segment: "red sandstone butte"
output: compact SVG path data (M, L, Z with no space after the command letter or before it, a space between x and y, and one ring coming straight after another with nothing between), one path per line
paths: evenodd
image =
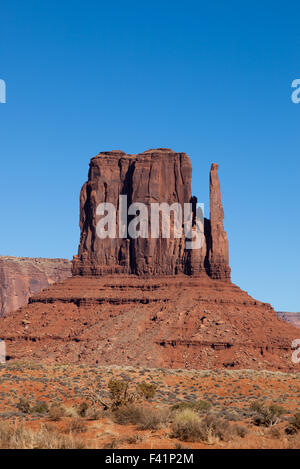
M30 296L39 293L45 288L52 284L63 280L71 275L71 266L70 261L63 259L24 258L7 256L0 256L0 316L4 316L26 304Z
M73 277L51 286L30 298L29 304L0 320L0 339L5 339L8 358L40 360L46 362L81 363L196 369L235 368L251 368L263 370L299 371L298 365L292 363L292 341L298 337L299 329L277 318L274 309L268 304L255 300L230 281L227 238L223 225L223 210L216 164L212 165L210 177L210 220L205 221L205 244L201 249L186 253L181 240L143 239L137 241L128 239L100 240L96 235L96 205L105 200L116 204L119 194L128 194L128 201L182 203L191 201L191 162L185 153L176 153L166 149L148 150L138 155L127 155L119 151L101 153L91 160L88 181L82 188L80 200L80 218L81 236L78 255L73 262Z
M80 222L81 236L78 254L73 261L73 275L100 275L116 273L130 273L140 275L172 275L182 273L193 275L206 273L213 278L226 280L230 278L230 273L227 237L223 227L223 210L221 201L220 186L217 173L217 165L212 165L210 182L211 220L205 220L205 238L203 246L199 249L189 250L185 249L185 236L179 239L171 239L162 238L161 233L159 239L143 238L132 239L128 238L100 239L96 233L96 225L99 218L96 214L96 209L99 203L110 202L117 208L117 234L119 229L119 194L127 195L128 206L135 202L142 202L149 208L152 202L165 202L169 204L179 203L184 211L184 204L193 202L191 190L192 167L189 157L184 153L177 153L166 148L146 151L136 155L128 155L121 151L103 152L91 159L88 180L82 188L80 198Z

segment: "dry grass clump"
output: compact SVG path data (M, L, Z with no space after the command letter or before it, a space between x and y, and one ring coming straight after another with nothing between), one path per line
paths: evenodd
M39 431L35 432L27 429L22 425L18 424L12 424L5 422L0 422L0 449L85 449L86 445L82 440L74 437L71 434L67 435L63 435L55 430L49 429L42 427Z
M168 410L151 408L152 407L143 407L132 404L123 407L118 409L112 413L112 417L115 422L124 425L130 424L137 425L140 430L154 430L162 426L167 424L170 418L170 414Z
M142 408L140 419L138 423L138 428L141 430L155 430L164 426L169 423L170 418L170 414L168 410L162 409Z
M179 440L192 442L199 441L203 441L211 444L220 441L227 441L235 437L245 437L247 433L247 428L236 425L231 425L227 422L219 418L212 414L209 414L202 418L201 419L198 413L191 409L184 409L176 414L175 419L171 428L172 430L171 437L181 439Z
M49 409L49 419L53 421L58 421L67 414L64 407L59 404L52 404L50 408Z
M179 439L183 441L200 441L204 439L204 434L202 429L201 420L199 417L198 413L191 409L185 409L179 412L178 412L172 425L172 430L171 437Z
M98 420L103 417L103 410L98 408L97 406L92 406L88 408L85 414L85 418L88 420Z
M134 424L135 424L140 421L141 413L141 408L138 406L134 404L130 404L128 405L120 408L111 413L112 420L116 423L123 425Z

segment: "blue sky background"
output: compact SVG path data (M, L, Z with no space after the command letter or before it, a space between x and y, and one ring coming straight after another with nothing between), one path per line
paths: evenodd
M129 153L141 152L149 148L166 147L185 152L191 157L193 168L193 192L205 206L208 215L208 179L211 162L218 162L230 248L230 258L233 281L258 299L270 302L277 310L300 311L299 290L299 234L300 106L291 102L291 82L300 76L300 3L295 1L194 1L86 1L11 0L1 3L0 52L0 77L7 82L7 104L0 104L0 147L1 157L0 194L1 206L0 255L72 258L78 247L79 191L87 176L89 159L102 150L120 149Z

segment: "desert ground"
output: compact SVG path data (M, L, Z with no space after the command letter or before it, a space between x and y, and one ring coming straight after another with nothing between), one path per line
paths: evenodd
M15 361L0 366L0 448L83 448L106 449L138 448L151 449L244 448L282 448L287 449L300 447L300 417L297 413L300 405L300 373L288 373L250 370L196 370L139 368L127 366L103 366L59 364L47 365L33 362Z

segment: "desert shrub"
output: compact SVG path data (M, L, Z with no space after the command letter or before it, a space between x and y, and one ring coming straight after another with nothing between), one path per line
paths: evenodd
M198 413L191 409L185 409L184 411L178 412L172 425L172 432L171 436L179 439L183 441L201 441L212 442L220 440L223 441L227 441L235 436L245 437L248 429L236 425L232 425L212 414L207 414L201 419Z
M132 424L136 424L140 421L141 415L141 408L135 404L131 404L115 410L112 415L113 420L117 423L123 425Z
M31 413L45 414L49 412L49 408L47 403L43 401L41 402L36 403L36 405L31 409Z
M99 420L103 415L102 410L95 406L91 406L91 407L87 409L85 416L88 420Z
M94 392L88 394L89 399L91 399L94 404L99 403L101 404L104 410L114 411L118 409L133 403L138 402L144 399L149 399L153 398L156 392L156 385L147 383L144 381L136 385L135 389L130 389L130 381L124 381L112 378L108 383L109 397L109 402L105 402L102 398L100 393Z
M249 433L247 428L243 426L239 425L232 425L231 428L231 434L243 438Z
M59 404L52 404L49 410L49 419L53 421L58 421L63 417L65 416L65 411L64 407Z
M138 428L141 430L155 430L168 423L170 416L169 412L166 410L159 409L143 408L140 415L140 419L138 423Z
M123 407L116 410L112 415L115 422L123 425L130 424L137 425L140 430L154 430L165 424L169 421L169 411L160 409L155 409L148 407L143 407L132 404Z
M157 388L155 384L150 384L143 381L143 382L138 384L136 388L138 394L142 397L146 399L146 400L151 399L155 396L156 392L156 388Z
M27 399L21 397L16 406L18 409L20 411L25 414L27 414L31 412L31 408L30 403Z
M285 432L288 434L294 434L299 432L300 428L300 413L296 413L290 420L290 421L289 425L285 428Z
M79 405L78 411L78 415L81 417L85 417L88 409L89 408L89 404L85 401L83 402Z
M181 411L182 410L189 409L193 410L197 412L205 412L211 409L212 405L210 402L204 400L200 400L200 401L189 402L187 401L178 403L172 406L172 410L177 411L177 410Z
M261 412L264 407L264 406L261 402L257 401L255 401L250 404L250 410L254 412Z
M275 404L271 404L269 407L269 409L273 414L278 416L278 417L285 413L287 411L282 406Z
M119 380L111 379L108 384L109 391L110 395L111 407L110 405L111 410L117 409L126 405L134 401L134 397L129 391L129 383Z
M256 401L251 404L250 408L254 413L252 419L254 424L258 426L263 426L270 427L278 423L280 416L285 412L284 408L276 404L273 404L269 406L266 406L257 401Z
M225 421L219 418L212 414L207 414L202 420L201 424L202 428L202 432L204 436L204 441L209 441L213 439L225 441L229 440L235 433L234 429L239 427L237 426L231 426Z
M171 437L179 439L183 441L199 441L204 439L204 435L202 431L201 421L198 414L192 409L187 408L182 410L176 414L175 420L172 425L171 429L172 429Z

